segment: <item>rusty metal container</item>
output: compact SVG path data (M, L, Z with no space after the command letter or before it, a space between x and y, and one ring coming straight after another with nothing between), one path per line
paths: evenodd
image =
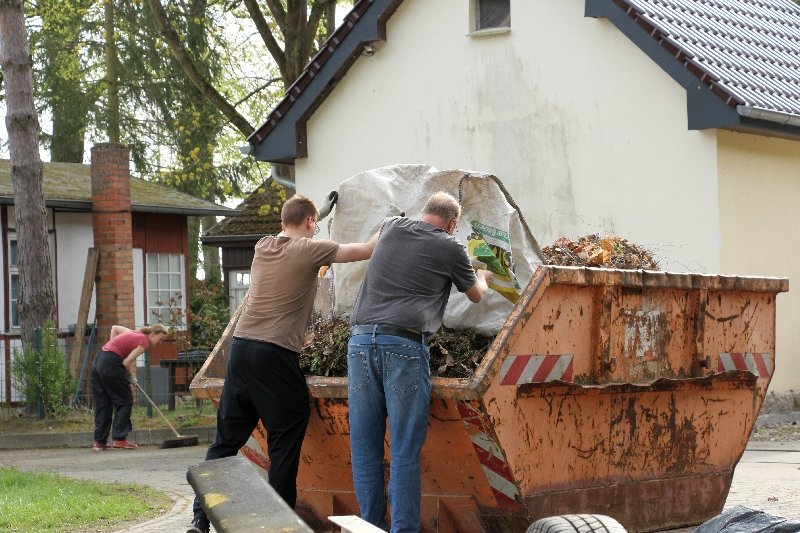
M434 378L428 437L422 453L422 531L455 532L523 531L535 518L566 513L598 513L613 516L630 531L652 531L699 523L722 511L737 462L743 453L774 370L776 294L788 291L787 279L722 276L550 266L539 267L473 376L466 379ZM298 510L319 520L314 529L327 530L326 516L358 513L350 468L346 378L311 377L307 378L312 398L312 416L300 459ZM234 318L225 335L190 386L196 397L219 399ZM244 452L256 463L266 465L264 430L259 427Z

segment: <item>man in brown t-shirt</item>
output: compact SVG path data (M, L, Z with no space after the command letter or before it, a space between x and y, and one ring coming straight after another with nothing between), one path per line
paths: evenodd
M234 456L247 441L260 419L266 429L270 463L269 482L280 496L293 508L296 502L296 481L301 447L310 414L307 384L299 366L299 356L305 331L311 315L316 291L316 279L321 266L369 259L377 239L377 234L365 243L340 244L329 240L311 240L318 230L317 221L319 214L313 202L304 196L295 195L284 204L281 214L282 230L278 236L266 236L257 243L251 269L251 284L234 332L222 394L218 410L216 438L207 451L206 460ZM197 497L194 503L194 518L188 533L208 533L210 523Z

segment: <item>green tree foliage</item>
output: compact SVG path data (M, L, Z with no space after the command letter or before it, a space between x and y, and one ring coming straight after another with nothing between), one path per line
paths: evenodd
M216 343L221 337L229 321L229 299L222 282L205 279L203 280L195 280L191 285L191 306L191 335L192 346L209 349L213 349Z
M38 0L32 3L30 25L36 68L36 86L39 108L48 119L41 139L50 149L52 161L82 162L86 144L112 139L119 130L119 141L129 146L135 175L156 180L193 195L220 203L232 197L240 197L265 178L254 161L239 154L238 146L282 96L283 88L291 84L334 27L336 0ZM206 275L219 277L217 248L204 250ZM196 270L201 222L192 224L190 270ZM216 222L212 217L202 221L203 232ZM108 31L107 22L113 22L113 32Z
M74 391L75 383L69 372L65 356L57 344L56 330L52 321L48 321L41 331L41 349L37 350L34 343L26 343L23 350L15 350L12 360L11 372L12 382L17 390L21 391L26 401L29 411L34 409L40 396L45 416L49 418L57 417L64 414L69 408L70 394Z
M51 148L51 161L74 162L83 162L85 134L95 107L101 85L97 80L91 79L98 69L96 45L91 47L89 38L94 27L91 11L93 0L37 0L32 6L31 14L36 24L31 27L31 45L34 51L34 60L37 66L36 72L37 90L40 100L49 111L52 124L52 133L44 133L43 140Z

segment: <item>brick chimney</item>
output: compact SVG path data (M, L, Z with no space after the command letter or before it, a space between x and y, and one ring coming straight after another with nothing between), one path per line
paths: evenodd
M125 146L113 143L101 143L91 148L92 219L94 243L99 255L95 289L96 293L97 340L99 347L108 340L111 326L117 324L131 328L135 327L132 245L131 201L130 186L129 149Z

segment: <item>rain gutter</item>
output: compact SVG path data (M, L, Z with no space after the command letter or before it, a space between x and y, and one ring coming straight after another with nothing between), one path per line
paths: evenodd
M780 124L795 126L800 126L800 115L789 113L771 110L755 106L742 105L738 105L736 109L738 114L742 117L773 122Z

